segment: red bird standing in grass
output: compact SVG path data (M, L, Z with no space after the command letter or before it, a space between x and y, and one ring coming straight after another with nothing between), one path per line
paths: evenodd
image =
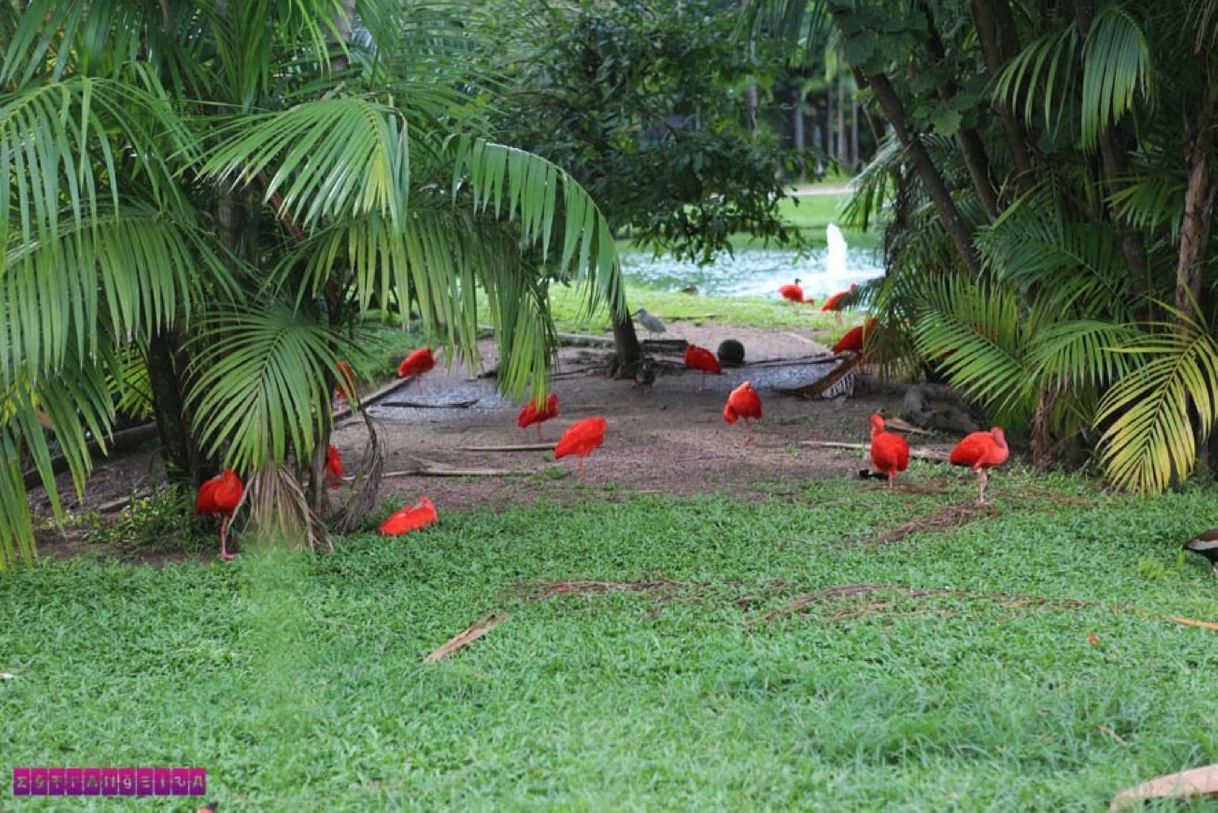
M713 353L707 349L693 344L688 344L684 356L684 362L687 368L700 371L702 375L699 391L703 391L705 386L705 377L707 373L719 375L722 371L719 361Z
M800 279L796 278L793 284L785 284L779 287L778 291L783 298L793 304L814 304L814 301L810 299L805 299L804 293L800 285Z
M336 447L332 443L327 450L327 461L325 470L326 476L331 482L330 488L336 488L340 486L343 478L343 466L340 453Z
M949 462L953 465L966 466L977 472L979 477L979 503L985 504L985 491L988 479L987 469L1003 464L1008 458L1009 452L1003 429L999 427L993 427L989 432L982 431L969 434L954 447L949 456Z
M832 348L833 353L852 352L861 353L868 334L875 328L875 319L871 318L864 325L851 327Z
M524 429L533 424L537 426L538 439L542 440L541 424L545 421L558 416L559 412L559 405L556 393L550 393L543 408L539 408L539 404L535 398L531 400L521 408L517 420L519 428Z
M842 320L841 313L842 309L853 297L857 289L857 284L851 284L848 290L839 292L832 295L826 299L821 308L821 312L834 312L837 320L837 324L840 325Z
M743 419L748 433L745 445L751 444L753 437L751 431L750 419L760 420L762 416L762 403L758 394L749 381L746 381L730 393L724 406L723 417L727 423L734 425L738 419Z
M420 393L422 393L420 376L434 368L435 360L430 348L423 347L410 353L400 364L398 368L398 378L414 377Z
M228 527L233 513L240 502L244 491L243 482L231 468L225 468L222 473L204 482L198 489L195 510L195 514L212 514L224 517L220 530L221 550L219 556L225 560L231 560L235 556L227 552L226 543Z
M570 455L579 455L579 473L581 477L586 479L584 468L584 459L593 451L601 446L607 426L607 420L602 417L591 417L578 421L567 428L555 448L555 460Z
M896 474L907 470L909 459L909 445L905 438L898 434L886 431L884 419L878 414L873 414L870 419L871 425L871 438L870 455L876 470L883 474L887 475L889 488L893 488Z
M399 509L386 518L380 526L379 533L384 536L392 536L403 535L431 524L437 521L438 515L433 502L426 496L421 496L416 504Z

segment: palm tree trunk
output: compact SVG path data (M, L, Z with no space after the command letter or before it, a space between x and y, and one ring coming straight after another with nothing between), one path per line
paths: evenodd
M1213 144L1214 128L1218 123L1214 119L1214 99L1207 80L1204 87L1202 108L1199 112L1194 136L1188 152L1188 181L1180 237L1175 290L1175 306L1184 316L1193 317L1197 315L1201 291L1202 275L1211 223L1215 191L1209 165L1209 153Z
M845 109L844 80L839 73L837 85L837 105L836 109L837 115L837 134L836 141L838 162L843 165L848 164L848 159L845 134Z
M170 480L197 486L210 474L210 462L200 449L193 433L189 414L185 404L180 347L178 337L171 331L162 330L153 335L149 342L145 358L153 399L153 411L161 446L163 461Z
M973 247L970 234L941 175L919 138L909 130L905 113L899 98L887 77L882 74L866 75L854 68L857 82L860 87L869 86L901 143L905 146L920 178L932 200L948 234L973 279L980 276L980 265Z
M615 348L617 357L613 366L613 376L620 379L632 378L639 372L643 359L641 345L638 339L632 319L628 313L621 316L614 314L612 318Z
M991 79L997 76L1003 66L1018 50L1017 33L1014 28L1014 21L1007 0L974 0L973 5L976 30ZM1034 185L1033 166L1027 133L1022 123L1006 104L997 104L996 108L1016 172L1016 183L1021 191L1028 192Z
M859 107L856 90L852 89L851 93L852 109L850 152L851 169L852 173L858 170L861 163L859 152Z

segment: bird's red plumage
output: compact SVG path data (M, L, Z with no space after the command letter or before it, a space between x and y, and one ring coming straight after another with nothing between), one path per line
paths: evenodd
M707 349L693 344L688 344L685 352L684 361L686 367L706 373L721 374L721 367L715 355Z
M543 408L539 408L536 399L531 400L521 408L517 420L519 428L523 429L533 424L543 422L559 415L559 405L556 393L550 393Z
M954 465L969 467L977 471L1000 465L1008 459L1009 451L1002 428L995 427L991 430L971 433L961 440L952 450L949 456L949 462Z
M883 418L874 414L871 418L872 425L870 454L872 461L877 471L890 476L908 469L909 447L905 438L895 433L885 431Z
M222 473L208 480L201 485L197 494L195 512L222 515L230 515L240 502L244 488L241 480L231 468L226 468Z
M607 420L602 417L592 417L578 421L567 428L555 448L555 460L568 455L577 455L581 457L585 457L602 445L604 436L607 426Z
M435 360L431 350L425 347L414 351L407 355L398 367L398 377L402 378L420 375L434 368Z
M327 453L326 474L337 480L341 480L343 476L343 466L340 453L332 443L328 448Z
M778 288L778 291L785 300L797 303L811 303L811 300L806 300L801 287L795 284L784 284Z
M729 394L724 410L724 420L733 425L738 418L762 419L762 405L760 396L747 380Z
M834 353L847 352L862 352L867 336L875 326L875 319L870 319L863 325L850 328L832 348Z
M348 392L355 393L356 376L353 369L349 363L344 360L339 360L336 366L338 382L337 380L334 392L335 397L345 400Z
M826 299L821 308L821 312L835 311L839 310L846 304L846 300L852 295L857 288L857 285L851 285L849 290L836 293Z
M434 505L428 497L422 495L415 505L402 508L392 514L382 522L379 529L380 535L402 535L429 525L437 521L438 515Z

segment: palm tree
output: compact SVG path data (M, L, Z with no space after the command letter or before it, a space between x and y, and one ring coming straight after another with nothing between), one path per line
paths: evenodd
M359 345L363 315L374 305L395 305L403 324L414 309L428 335L471 360L477 356L478 292L486 296L501 355L499 385L513 396L544 393L554 335L546 292L550 282L582 284L594 303L623 312L618 265L607 223L596 205L564 171L537 156L494 142L475 101L461 92L462 31L443 6L375 0L143 0L0 3L0 41L8 43L0 71L0 216L5 257L0 287L0 447L0 570L35 557L23 469L32 466L61 514L51 461L54 449L65 456L78 492L90 473L89 437L104 443L114 422L116 401L142 389L160 425L171 467L196 479L214 460L253 474L255 520L302 530L314 544L325 541L300 481L326 449L337 365Z

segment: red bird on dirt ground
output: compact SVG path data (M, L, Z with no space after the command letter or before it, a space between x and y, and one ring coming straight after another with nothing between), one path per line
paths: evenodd
M334 391L334 398L346 401L348 392L354 394L356 385L356 376L354 371L350 364L344 360L340 360L336 366L338 375L338 379Z
M421 496L416 504L404 507L394 512L381 523L379 530L381 536L392 536L403 535L431 524L437 521L438 515L433 503L427 496Z
M555 448L555 460L570 455L577 455L579 459L579 473L582 478L586 479L584 468L584 459L593 451L601 446L607 426L607 420L602 417L591 417L578 421L567 428Z
M784 299L793 304L814 304L814 301L810 299L805 299L804 293L800 285L800 279L796 278L793 284L785 284L780 286L777 290Z
M332 443L327 450L327 460L325 469L326 479L330 481L330 488L336 488L341 485L343 476L343 466L340 453L336 447Z
M889 488L893 488L896 474L907 470L909 458L909 447L905 438L898 434L886 431L884 419L878 414L873 414L870 419L871 425L871 437L870 456L876 470L887 476Z
M850 352L862 353L867 336L875 327L875 319L871 318L864 325L851 327L833 347L831 351L835 353Z
M244 491L243 483L237 474L230 468L225 468L222 473L204 482L198 489L195 510L195 514L211 514L223 517L220 532L221 550L219 555L221 559L230 560L234 558L233 554L228 553L226 545L228 527L233 513L240 502Z
M760 420L762 416L762 403L758 394L748 380L730 392L724 407L723 414L724 421L734 426L738 419L743 419L748 433L745 445L751 444L753 437L751 431L750 419Z
M1003 464L1008 458L1009 452L1003 429L999 427L993 427L989 432L982 431L971 433L961 440L952 450L948 461L953 465L965 466L971 468L978 473L979 491L978 503L985 504L985 492L988 479L987 469Z
M427 372L434 368L435 360L431 350L425 347L411 352L400 364L398 368L398 378L414 377L420 393L422 393L420 378L422 374Z
M556 393L550 393L545 403L544 407L540 407L535 397L521 408L517 420L519 428L524 429L531 425L537 425L537 433L539 441L542 439L541 424L545 421L558 416L559 412L559 405Z
M700 371L702 375L699 391L703 391L705 386L705 377L707 373L718 375L722 373L721 365L715 355L707 349L693 344L688 344L684 356L684 362L687 368Z
M842 321L841 311L844 307L853 297L857 289L857 284L851 284L848 290L839 292L832 295L826 299L821 308L821 312L834 312L837 320L837 324L840 325Z

